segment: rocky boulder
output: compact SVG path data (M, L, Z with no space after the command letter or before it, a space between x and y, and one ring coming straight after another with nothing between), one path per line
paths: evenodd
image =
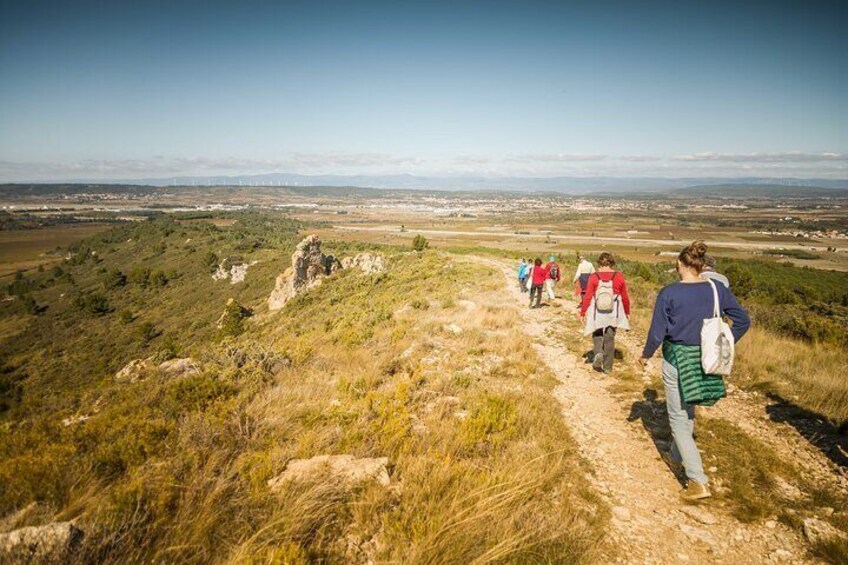
M332 274L341 268L341 264L334 256L324 255L321 251L321 240L315 235L310 235L300 242L292 256L291 267L277 277L274 290L268 300L269 309L273 311L281 308L296 295L320 284L324 278Z
M844 542L848 541L848 537L829 523L817 518L808 518L803 521L803 532L810 544L817 545L821 543L834 542Z
M236 284L244 281L249 267L254 265L259 261L253 261L249 263L235 264L230 264L229 260L225 259L218 267L216 271L212 275L213 280L230 280L231 284Z
M341 260L341 265L343 269L358 268L365 274L374 274L386 272L384 257L370 253L361 253L353 257L346 257Z
M351 455L321 455L308 459L296 459L289 462L282 474L268 481L269 487L273 490L278 490L288 483L318 481L330 479L337 482L347 488L373 481L385 487L389 486L390 480L387 468L388 458L356 458Z
M152 369L152 358L146 359L136 359L131 361L119 371L115 375L115 380L119 382L133 383L145 377L148 372Z
M71 522L61 522L35 527L25 527L6 533L0 534L0 563L64 563L69 561L72 554L82 539L84 533Z
M159 372L168 377L181 376L188 376L196 374L200 372L200 369L196 362L191 358L179 358L166 361L160 364L158 367Z

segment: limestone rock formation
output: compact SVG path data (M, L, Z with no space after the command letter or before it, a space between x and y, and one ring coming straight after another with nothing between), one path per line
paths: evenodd
M803 521L803 531L805 536L810 543L814 545L824 542L835 541L848 541L848 537L829 523L817 518L808 518Z
M60 522L37 527L25 527L6 533L0 534L0 562L7 563L64 563L69 561L73 552L83 537L83 532L70 522Z
M236 284L244 281L249 267L254 265L259 261L253 261L249 263L235 264L230 264L229 260L225 259L218 267L216 271L212 275L213 280L230 280L231 284Z
M274 290L268 300L269 310L279 310L290 300L299 293L319 285L325 277L330 275L341 268L341 263L333 256L324 255L321 251L321 240L315 235L310 235L300 242L292 256L291 267L277 277Z
M342 259L341 264L342 268L346 269L353 268L359 268L365 274L375 274L385 272L385 263L382 256L369 253L361 253L353 257L347 257Z
M115 380L119 382L133 383L143 378L148 371L150 371L152 367L151 363L152 359L148 358L149 359L136 359L131 361L119 371L115 376Z
M287 483L328 479L338 481L341 485L349 488L370 481L374 481L383 486L389 486L390 478L387 470L388 458L356 458L351 455L322 455L307 459L295 459L290 462L282 474L268 481L269 487L273 490L277 490Z
M188 376L196 374L200 372L200 369L196 362L191 358L178 358L166 361L160 364L158 368L160 372L166 376L172 377L175 376Z
M119 382L130 383L134 383L144 378L155 371L169 377L194 375L200 371L199 366L192 358L172 359L155 366L153 357L149 357L145 359L136 359L131 361L115 375L115 380Z
M315 235L310 235L299 243L292 257L291 267L277 277L275 287L268 300L269 310L274 311L283 308L287 302L300 293L320 285L324 278L331 275L341 269L357 268L365 274L375 274L384 272L386 268L385 261L382 256L370 253L361 253L353 257L347 257L341 260L331 255L324 255L321 251L321 240Z

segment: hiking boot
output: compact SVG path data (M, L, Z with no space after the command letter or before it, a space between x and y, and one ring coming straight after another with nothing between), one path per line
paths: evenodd
M603 353L596 353L594 356L592 366L594 370L600 372L603 368Z
M681 498L687 501L696 501L708 498L712 496L710 491L708 485L697 482L698 481L689 480L686 487L681 490L680 493Z
M672 457L670 452L666 451L662 451L660 454L662 459L673 473L677 477L682 477L685 471L683 465Z

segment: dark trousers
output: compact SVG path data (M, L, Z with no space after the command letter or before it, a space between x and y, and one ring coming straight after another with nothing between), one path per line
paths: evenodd
M530 306L533 307L534 305L534 296L535 298L535 307L539 307L541 303L541 299L543 291L543 284L532 284L530 290Z
M593 332L593 351L595 355L602 355L603 361L603 370L606 372L611 372L613 367L615 344L614 346L616 327L609 326Z
M526 292L528 291L527 282L527 277L523 277L519 278L519 283L521 292Z

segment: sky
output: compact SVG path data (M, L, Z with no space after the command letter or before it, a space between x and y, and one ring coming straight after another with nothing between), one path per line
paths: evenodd
M740 176L848 178L848 10L835 2L802 1L544 2L285 1L76 1L0 0L0 181L131 178L281 172L307 174L392 174L482 176Z

